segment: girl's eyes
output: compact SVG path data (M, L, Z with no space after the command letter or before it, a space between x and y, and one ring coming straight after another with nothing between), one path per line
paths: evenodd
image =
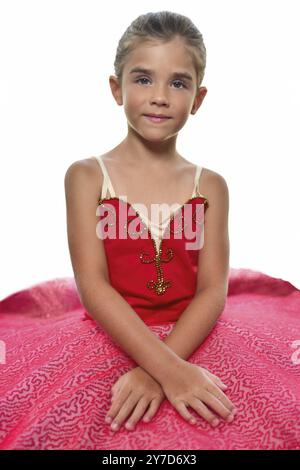
M142 77L138 78L136 81L135 79L135 83L139 83L142 80L149 80L149 79L145 77ZM180 80L173 80L173 84L175 82L180 83L185 89L186 87L186 85ZM176 88L180 89L181 88L175 87Z

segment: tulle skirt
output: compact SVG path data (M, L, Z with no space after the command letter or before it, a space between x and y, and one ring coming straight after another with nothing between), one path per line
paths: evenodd
M238 409L234 422L228 423L220 417L220 423L215 429L190 407L189 411L197 418L197 425L188 424L166 398L162 403L158 411L149 423L138 422L134 430L128 430L123 426L115 433L104 420L110 406L111 388L120 376L137 365L110 337L97 322L87 317L79 299L74 278L52 279L6 297L0 305L0 449L40 449L145 450L150 449L179 450L241 450L248 449L269 450L300 449L300 291L286 281L247 269L231 269L226 307L208 336L189 358L189 362L202 366L218 376L229 386L225 393ZM148 326L161 340L170 333L175 323Z

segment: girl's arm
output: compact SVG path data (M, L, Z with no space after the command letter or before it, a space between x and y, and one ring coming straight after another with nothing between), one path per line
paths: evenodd
M211 172L205 191L210 205L205 212L204 231L204 244L199 253L198 268L197 291L196 295L180 317L171 332L163 341L182 359L187 360L193 352L204 341L225 308L228 289L230 247L228 229L229 199L229 193L226 181L222 176L215 172Z
M69 250L76 283L82 304L88 312L121 347L125 352L161 384L166 379L180 367L184 361L162 341L156 337L118 292L110 285L103 240L96 235L96 227L97 221L96 210L98 205L99 187L102 183L99 179L99 173L95 174L91 163L87 159L73 163L68 169L65 176L65 188L67 219L67 227Z

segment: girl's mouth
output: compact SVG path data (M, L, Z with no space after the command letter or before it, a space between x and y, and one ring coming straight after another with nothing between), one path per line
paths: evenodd
M152 122L159 123L165 122L166 121L170 119L169 117L157 117L145 115L146 118Z

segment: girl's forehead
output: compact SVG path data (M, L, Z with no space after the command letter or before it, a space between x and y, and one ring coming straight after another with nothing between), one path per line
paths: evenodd
M154 51L162 51L167 50L165 51L173 50L177 52L181 50L182 52L186 51L185 43L182 38L175 38L165 41L158 39L154 38L152 39L147 39L139 41L136 43L132 50L132 53L151 53Z
M128 73L133 69L138 68L142 68L151 70L160 67L165 64L170 68L180 69L193 70L193 58L187 49L182 44L182 48L169 43L164 43L160 42L160 44L151 45L147 44L142 44L136 47L130 52L124 65ZM167 62L164 60L167 56Z

